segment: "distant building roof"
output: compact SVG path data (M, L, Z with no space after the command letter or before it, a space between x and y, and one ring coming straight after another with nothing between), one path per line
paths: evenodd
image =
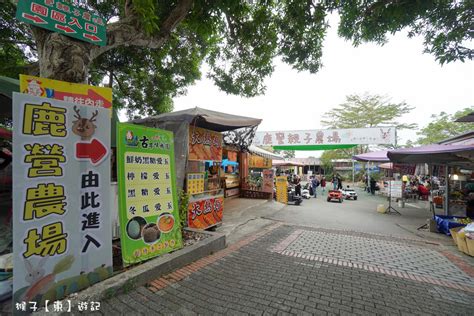
M321 165L321 160L318 158L311 157L307 158L291 158L290 161L296 162L306 166L319 165L317 166Z
M348 162L352 163L352 160L350 159L332 159L331 162Z
M266 158L279 160L283 160L284 158L283 156L270 152L254 145L250 145L249 147L249 151L252 153Z
M474 144L474 130L468 132L449 138L444 140L438 143L438 144L442 144L461 145L469 145Z
M303 164L295 161L276 160L272 160L272 165L276 167L293 166L304 166Z

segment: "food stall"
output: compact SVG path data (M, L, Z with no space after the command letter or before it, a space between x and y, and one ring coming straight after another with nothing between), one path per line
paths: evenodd
M272 159L275 158L280 159L283 157L270 152L255 146L249 146L249 152L245 155L247 163L247 172L242 184L242 192L241 196L247 198L270 199L273 197L274 178L274 172L272 168Z
M239 158L241 153L236 148L229 146L224 146L223 153L223 158L221 166L222 171L224 180L224 187L225 191L224 194L225 198L229 198L236 197L240 196L240 167Z
M414 163L416 164L425 163L430 165L431 176L436 176L437 181L431 181L434 187L432 191L438 190L437 195L443 197L443 207L445 215L453 215L453 212L459 213L459 208L460 194L464 187L471 182L471 174L468 170L474 170L474 145L446 145L435 144L411 148L406 148L389 151L387 155L392 162L405 163ZM462 212L465 217L466 209L464 205ZM466 174L461 174L460 170L467 170ZM462 204L467 205L467 203Z
M229 166L237 167L234 152L228 148L224 150L224 137L223 132L244 128L256 128L262 120L252 118L233 115L208 110L196 107L189 109L136 120L132 123L173 131L175 139L175 159L177 186L183 188L186 193L188 200L186 219L186 225L191 228L202 229L208 229L221 223L224 209L224 198L227 187L227 181L231 182L232 175L226 175Z
M448 235L452 234L454 239L460 250L474 256L474 249L468 249L467 244L474 248L474 240L467 240L465 233L455 237L456 232L462 230L462 226L464 226L472 221L474 217L474 179L473 175L474 165L474 145L462 145L434 144L420 147L400 149L388 152L387 156L394 162L407 163L426 163L430 165L432 186L430 200L430 204L434 213L433 207L437 202L435 200L441 200L443 204L444 215L442 216L433 214L437 225L437 230ZM437 181L433 181L436 177Z

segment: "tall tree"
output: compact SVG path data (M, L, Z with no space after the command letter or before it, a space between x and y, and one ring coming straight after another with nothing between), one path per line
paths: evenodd
M404 102L396 103L392 103L390 99L386 97L378 95L366 95L350 95L346 97L346 101L324 114L324 119L321 121L323 125L329 128L365 128L379 126L393 126L399 129L411 129L416 128L416 124L399 123L399 118L404 115L409 113L413 108L408 105ZM366 153L369 149L369 145L359 145L351 149L341 149L323 152L322 161L326 164L326 168L331 167L331 160L341 158L349 159L355 154Z
M217 86L225 92L249 97L264 93L265 89L264 81L274 70L273 59L277 56L297 70L315 73L321 68L322 44L328 27L327 16L332 13L340 14L339 35L358 45L366 40L382 44L387 40L385 36L407 28L410 36L419 35L425 37L425 51L432 54L441 63L472 58L473 50L465 47L464 43L473 37L470 1L443 1L437 0L415 1L350 1L330 0L326 1L266 0L243 1L229 0L218 1L200 0L88 0L83 6L96 11L107 20L107 46L100 47L33 26L28 27L14 19L15 6L8 1L3 1L0 11L0 53L7 51L6 45L13 45L21 50L23 62L33 63L41 76L65 81L98 83L107 78L118 95L118 99L132 110L139 110L143 113L159 112L170 108L174 96L185 93L187 87L200 77L200 65L205 61L209 66L208 77L212 78ZM8 74L5 70L6 61L0 59L0 74Z
M445 112L442 112L436 115L436 114L431 115L432 122L431 122L417 133L420 137L418 138L417 143L422 144L432 144L454 136L456 136L465 132L471 131L474 129L472 123L463 123L455 122L455 120L470 113L474 112L474 108L470 107L456 112L453 114L449 114Z
M331 128L363 128L379 126L393 126L399 129L411 129L416 128L416 124L411 124L401 123L397 120L402 116L409 113L413 108L404 102L396 103L392 103L388 97L377 95L371 95L366 94L362 95L352 95L346 96L346 101L324 114L324 119L320 122L325 126Z
M392 103L388 97L377 95L371 95L366 94L362 95L352 95L346 96L346 101L324 114L324 119L321 121L324 126L331 128L366 128L378 126L393 126L398 129L414 129L418 125L414 123L403 123L399 122L399 118L404 115L409 113L413 108L404 102L396 103ZM342 150L348 157L353 153L360 154L368 151L368 145L360 145L355 148L355 151L349 150Z

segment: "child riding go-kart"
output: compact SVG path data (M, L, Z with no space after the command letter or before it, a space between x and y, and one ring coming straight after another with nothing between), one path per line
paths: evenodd
M342 203L344 198L342 192L338 190L330 190L328 191L327 202L331 202L332 200L336 200L340 203Z

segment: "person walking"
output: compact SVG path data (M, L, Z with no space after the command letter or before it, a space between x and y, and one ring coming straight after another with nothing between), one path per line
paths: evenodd
M311 185L313 192L314 198L317 198L317 188L320 184L320 183L316 176L314 176L311 181Z
M338 182L338 190L342 190L343 186L342 184L342 180L340 176L339 175L337 176Z
M322 190L323 193L325 193L326 182L326 178L323 176L320 183Z
M297 174L294 179L295 189L295 195L297 196L301 196L301 180L299 176Z
M334 175L332 179L333 189L333 190L337 190L338 188L338 180L337 176Z
M372 176L370 179L370 191L373 196L375 193L376 186L376 182L374 178Z

